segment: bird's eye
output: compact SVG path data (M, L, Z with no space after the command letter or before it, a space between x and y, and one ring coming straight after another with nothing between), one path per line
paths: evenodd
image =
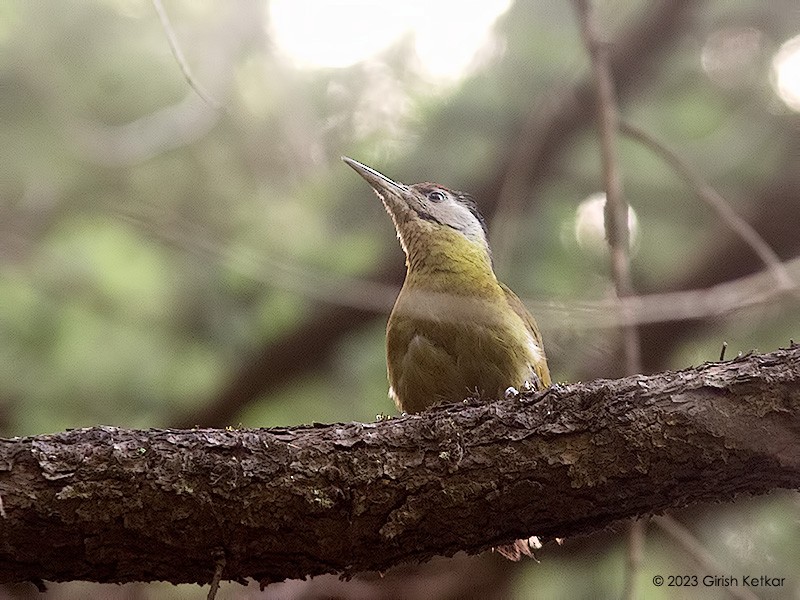
M440 202L444 201L446 197L444 193L440 191L434 191L430 193L429 192L428 198L430 201L435 202Z

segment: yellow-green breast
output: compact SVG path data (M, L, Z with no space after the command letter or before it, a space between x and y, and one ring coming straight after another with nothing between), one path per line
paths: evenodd
M536 381L549 386L550 379L540 336L534 320L514 294L496 279L486 252L457 233L438 230L433 237L424 231L409 246L407 277L389 320L387 330L387 364L391 393L400 411L417 412L439 402L454 402L472 396L498 399L509 386L520 388L525 381Z

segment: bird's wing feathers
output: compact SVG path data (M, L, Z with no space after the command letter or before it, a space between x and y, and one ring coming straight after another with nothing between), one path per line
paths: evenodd
M549 386L551 382L548 366L545 358L542 338L538 327L534 318L522 302L514 292L504 284L500 282L500 286L504 293L507 302L510 308L520 317L535 343L539 348L542 359L533 365L536 373L544 386Z

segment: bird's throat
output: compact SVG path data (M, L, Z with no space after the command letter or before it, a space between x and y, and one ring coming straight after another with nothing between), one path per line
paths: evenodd
M405 285L437 292L461 295L466 294L485 296L498 294L499 285L493 271L489 251L485 245L470 240L454 230L441 226L433 233L425 230L425 223L409 231L401 231L401 241L406 254L407 276Z

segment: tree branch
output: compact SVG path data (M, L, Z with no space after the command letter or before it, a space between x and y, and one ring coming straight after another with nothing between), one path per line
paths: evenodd
M594 8L590 0L574 0L584 44L590 57L597 98L596 107L605 195L604 218L605 233L609 248L611 272L617 296L622 298L634 295L631 273L630 257L629 206L623 192L622 177L617 158L618 116L617 100L607 45L601 40ZM637 328L632 325L622 325L621 330L623 338L626 374L641 373L641 347Z
M781 290L785 291L796 288L796 286L778 255L757 231L733 209L731 203L709 184L696 174L690 165L679 156L642 129L626 122L620 122L620 131L625 135L649 148L671 166L674 171L688 184L698 197L713 209L724 223L748 245L770 271Z
M128 430L100 427L32 437L0 440L0 494L4 509L0 530L0 582L27 580L158 581L209 583L224 554L223 579L256 578L264 583L324 573L352 574L464 551L475 553L533 533L545 538L572 536L594 531L619 520L698 502L728 500L739 494L800 487L800 344L788 349L675 372L561 386L518 400L443 406L424 413L376 423L356 423L253 430Z
M212 96L195 78L186 60L168 15L161 0L151 0L165 34L171 51L185 79L189 85L197 94L201 99L213 108L217 110L222 108L221 103Z

